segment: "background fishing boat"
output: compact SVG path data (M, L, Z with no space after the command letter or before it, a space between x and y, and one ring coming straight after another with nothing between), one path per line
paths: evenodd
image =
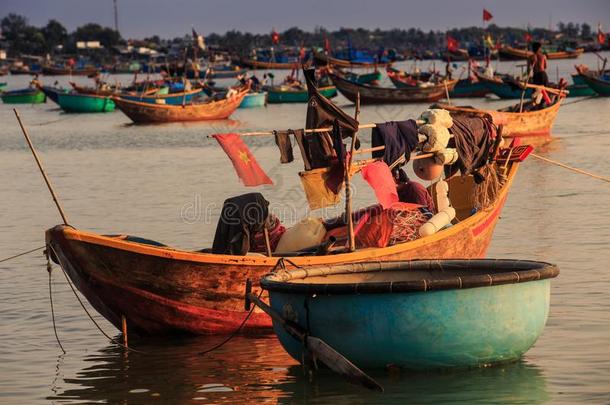
M577 66L578 75L577 77L580 82L583 82L587 85L594 91L601 96L610 96L610 74L602 68L601 72L596 72L589 70L584 66Z
M367 62L352 60L341 59L326 55L325 53L314 51L313 55L315 64L320 67L329 66L333 66L345 68L372 68L389 66L393 62Z
M267 102L267 92L251 92L251 93L246 94L238 108L245 108L264 107Z
M135 123L160 123L193 121L216 120L228 118L238 107L250 89L246 88L239 91L234 95L230 97L218 100L208 100L201 102L182 105L162 104L150 103L114 97L113 99L117 107Z
M4 92L0 93L0 97L5 104L37 104L46 102L46 97L45 93L40 90L36 88L26 88L28 89L23 89Z
M501 58L507 60L523 60L528 58L533 55L532 51L525 49L520 49L509 46L504 46L499 49L499 53ZM548 60L559 59L574 59L579 57L585 50L582 48L572 50L558 51L544 51L544 48L542 49Z
M4 90L6 88L7 84L6 82L0 82L0 91Z
M479 82L488 89L488 91L503 99L521 99L523 92L523 88L520 84L520 82L513 78L509 78L507 75L497 76L491 78L475 71L474 74ZM530 88L525 90L524 98L530 98L533 93L533 89Z
M155 89L151 90L152 94L140 93L120 93L119 95L122 99L147 103L157 104L180 105L184 103L191 103L193 99L204 94L201 88L197 88L192 90L175 92L171 93L159 92L159 89Z
M339 92L352 102L356 102L359 93L361 104L405 103L432 102L440 100L455 87L457 80L449 80L445 83L441 83L424 87L400 88L391 88L379 87L363 84L358 84L345 79L335 74L330 73L329 75Z
M268 94L267 99L268 103L272 104L281 103L307 103L309 98L307 88L296 88L292 86L280 85L281 86L270 87L266 90ZM330 85L332 86L325 86L317 88L321 94L327 98L334 98L337 94L337 87Z
M261 60L257 60L246 58L240 58L239 63L240 65L250 69L282 69L287 70L298 69L298 61L286 62L267 61Z
M42 72L44 75L55 76L65 75L76 76L91 76L95 75L99 73L99 69L93 66L89 66L74 68L59 66L44 65L42 68Z
M376 69L372 72L368 73L357 73L349 71L345 71L340 68L334 67L332 71L350 81L360 84L369 84L376 85L383 77L381 72Z
M65 112L74 113L86 113L109 112L113 112L115 109L115 104L110 96L103 96L87 94L69 93L58 93L57 103Z
M550 142L552 135L551 130L562 101L562 97L558 97L558 99L551 105L541 109L531 111L525 110L519 113L518 106L509 107L517 111L476 109L471 107L464 107L442 104L437 104L436 108L442 108L454 113L492 115L495 125L503 125L502 137L509 139L519 137L525 143L533 145L540 145Z
M122 315L126 317L130 332L148 335L176 333L213 334L234 332L247 316L243 306L244 286L247 279L258 280L271 271L278 263L279 258L256 255L238 256L178 250L147 239L128 236L107 236L79 230L69 226L60 225L46 231L46 240L53 257L64 269L75 284L99 313L120 329ZM372 248L321 256L296 254L283 254L298 267L329 266L366 261L385 261L430 258L484 258L519 165L516 161L508 164L507 180L501 185L496 198L490 205L473 213L473 201L470 197L476 185L472 176L449 178L449 196L457 213L458 223L435 234L411 241L381 248ZM243 332L270 331L271 320L261 312L254 312L245 325ZM162 106L166 108L181 108L170 106ZM116 103L121 109L121 100Z
M543 331L549 312L551 279L559 274L558 268L547 263L513 260L480 259L391 262L369 262L277 272L266 276L260 282L262 288L268 292L271 307L287 321L296 323L311 336L321 339L359 367L365 369L394 367L418 369L485 366L490 364L517 360L533 345ZM308 356L302 343L287 333L278 321L274 321L274 330L285 350L300 363Z

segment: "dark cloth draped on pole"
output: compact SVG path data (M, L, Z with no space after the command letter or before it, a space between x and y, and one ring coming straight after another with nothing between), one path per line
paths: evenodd
M307 129L331 127L336 119L340 130L341 138L345 138L354 136L358 129L358 122L318 92L314 69L304 69L304 75L306 80L309 96L309 100L307 109L306 124ZM304 135L304 146L310 165L312 169L316 168L329 167L336 156L333 146L333 140L330 132L308 133Z

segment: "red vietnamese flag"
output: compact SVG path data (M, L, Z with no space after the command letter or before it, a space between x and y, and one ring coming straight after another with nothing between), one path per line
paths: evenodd
M278 32L273 29L271 35L272 44L279 44L280 38L280 36Z
M493 16L487 9L483 9L483 21L485 22L490 21L493 17Z
M603 31L602 28L601 23L598 23L598 35L597 33L598 42L600 45L604 45L606 41L606 36Z
M273 184L272 180L269 178L259 165L249 149L238 134L234 133L218 134L213 135L230 159L239 177L245 186L251 187L266 184Z
M527 31L524 35L524 39L526 43L530 43L532 40L532 35L528 32Z
M458 41L454 38L450 36L447 36L447 47L448 51L452 52L457 50L458 48Z
M324 47L325 51L329 54L331 53L331 47L329 39L326 36L324 39Z

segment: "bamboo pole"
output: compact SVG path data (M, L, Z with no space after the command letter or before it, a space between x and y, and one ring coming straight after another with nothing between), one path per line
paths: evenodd
M128 348L128 343L127 324L126 318L123 314L121 317L122 325L122 332L123 344L125 348Z
M16 117L20 126L24 136L33 155L40 171L48 188L50 192L54 202L59 211L61 217L65 225L69 225L67 218L59 202L52 186L43 167L40 159L31 141L28 133L16 108L13 109L13 110Z
M352 205L351 178L351 170L353 158L357 137L357 132L353 134L351 142L350 153L346 167L344 177L345 177L346 193L346 202L345 213L347 222L349 246L349 251L353 252L356 249L355 244L355 237L354 232L353 219L351 214L352 210ZM360 94L358 91L354 117L357 122L360 111Z

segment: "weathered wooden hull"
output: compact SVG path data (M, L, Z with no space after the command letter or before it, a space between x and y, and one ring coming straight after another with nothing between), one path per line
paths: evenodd
M268 103L272 104L281 103L307 103L309 99L309 95L307 89L295 90L279 86L279 87L268 88ZM337 90L335 86L318 87L319 93L328 98L334 98L337 94Z
M253 59L242 58L240 61L240 65L244 66L251 69L287 69L285 70L294 69L299 69L299 63L297 62L281 63L283 62L273 62L253 60Z
M128 100L119 97L113 98L117 107L135 123L160 123L213 120L224 119L228 118L238 107L247 93L247 90L243 90L236 95L228 99L199 104L174 105L166 104L157 104Z
M503 125L503 129L502 136L506 138L513 138L518 137L522 139L523 143L534 145L542 145L549 142L552 138L551 129L562 102L560 101L549 107L538 111L514 112L506 112L491 110L483 110L444 105L440 106L450 111L469 113L483 113L491 115L494 121L497 125Z
M162 103L172 105L182 105L183 103L191 103L193 99L203 94L202 89L195 89L184 92L165 94L156 94L148 96L140 94L121 93L119 96L123 99L148 103Z
M59 93L57 102L64 111L72 113L87 113L110 112L115 111L115 104L111 97L83 94Z
M391 62L381 63L357 62L331 57L319 52L314 52L314 60L317 66L328 66L326 65L335 66L349 68L368 68L383 67L388 66L392 64Z
M45 93L39 90L35 90L33 91L22 91L6 92L1 94L0 97L5 104L37 104L46 102L46 97Z
M268 292L272 309L295 322L310 334L323 340L359 367L366 369L381 369L389 365L410 369L466 368L517 360L531 347L542 333L549 313L551 280L560 272L556 267L546 263L512 260L443 260L388 263L363 263L353 266L308 269L309 276L297 271L290 274L272 274L261 280L261 286ZM285 350L297 361L302 361L305 355L303 345L287 333L282 326L274 322L274 330Z
M532 51L505 46L499 50L500 56L502 59L515 60L524 60L528 58L533 55ZM546 57L550 60L555 59L574 59L579 57L584 51L584 49L580 48L573 51L567 51L551 52L545 53Z
M376 104L399 103L422 103L438 101L446 96L446 91L452 91L458 80L447 81L447 86L440 84L428 87L385 88L358 84L331 73L329 75L339 91L343 95L352 102L356 102L359 93L361 104Z
M279 257L219 255L178 250L80 231L68 226L60 225L46 231L46 240L51 252L76 285L98 312L119 329L124 314L130 331L151 335L172 333L221 334L234 332L244 320L246 315L243 304L244 286L247 279L258 281L278 264ZM473 182L471 177L450 179L450 194L461 222L436 234L410 242L383 248L362 249L355 252L321 256L290 256L291 263L303 267L370 261L455 258L479 258L485 255L518 166L517 163L510 168L507 182L503 185L495 204L470 216L467 190L471 190ZM267 316L255 311L244 326L243 332L270 331L271 321Z
M88 76L97 74L99 71L99 69L94 67L79 68L77 69L61 68L49 66L43 66L42 71L43 75L59 76L60 75L83 76Z
M585 83L594 91L601 96L606 96L606 97L610 96L610 81L601 79L597 77L590 73L585 74L578 75L581 79Z

